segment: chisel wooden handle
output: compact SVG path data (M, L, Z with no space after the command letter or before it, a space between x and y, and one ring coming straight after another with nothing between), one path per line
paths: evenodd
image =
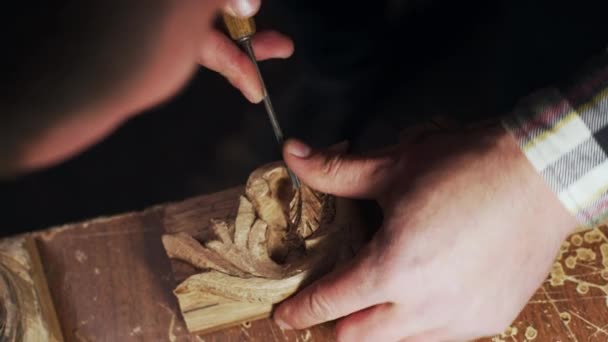
M223 14L223 20L229 34L232 39L236 41L241 41L245 39L251 38L256 32L256 26L254 18L240 18L226 14Z

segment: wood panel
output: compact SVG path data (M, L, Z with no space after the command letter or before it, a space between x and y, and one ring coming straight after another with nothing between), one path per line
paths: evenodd
M241 187L212 195L202 196L179 203L160 206L138 213L133 213L54 228L37 235L37 243L40 251L49 285L66 341L243 341L247 340L264 341L333 341L333 330L331 324L296 332L283 332L270 320L262 320L201 337L188 335L171 289L177 285L180 276L175 277L161 242L160 236L167 231L186 231L207 224L209 219L231 214L235 208L234 198L238 199Z
M176 203L160 206L141 212L64 226L38 234L37 240L49 285L66 341L314 341L334 341L333 324L328 324L298 332L283 332L270 320L262 320L202 336L188 336L171 290L191 271L184 265L177 265L175 275L159 239L164 232L193 231L208 223L209 218L227 217L234 214L241 188L235 188L221 193L203 196ZM608 260L604 258L608 251L608 228L604 227L591 235L579 234L570 238L558 262L566 274L564 282L547 280L535 295L507 333L482 341L608 341L608 335ZM579 251L582 247L593 251Z
M184 334L185 328L176 314L177 310L171 293L174 283L169 262L160 252L163 248L159 240L163 231L160 210L154 209L137 214L131 214L53 229L39 236L38 245L65 338L69 341L150 341L175 340Z

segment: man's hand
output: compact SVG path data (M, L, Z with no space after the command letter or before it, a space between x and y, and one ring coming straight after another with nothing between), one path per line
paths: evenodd
M334 151L314 151L296 140L286 143L284 159L303 182L318 190L344 197L376 199L384 212L384 222L378 233L350 265L324 277L282 304L276 310L275 319L282 328L305 328L324 322L342 318L337 324L337 337L342 341L462 341L502 332L515 318L546 276L563 240L577 224L529 163L512 138L501 127L453 134L434 135L419 143L407 142L366 157L345 155Z
M199 63L204 66L223 75L234 86L241 91L248 100L254 103L259 103L263 96L260 83L254 66L247 55L241 51L237 44L222 33L213 29L205 39L200 51ZM294 46L291 39L277 32L272 31L258 32L252 41L255 54L259 61L277 58L288 58L293 54ZM230 14L241 17L250 17L257 13L260 6L260 0L231 0L223 10Z

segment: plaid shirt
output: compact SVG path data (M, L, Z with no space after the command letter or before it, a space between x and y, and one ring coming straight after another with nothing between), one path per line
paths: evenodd
M561 89L556 87L542 90L521 102L512 115L502 121L505 128L514 135L528 159L555 192L568 210L586 227L591 227L605 220L608 216L608 55L601 57L597 67L585 72L583 77L576 82Z

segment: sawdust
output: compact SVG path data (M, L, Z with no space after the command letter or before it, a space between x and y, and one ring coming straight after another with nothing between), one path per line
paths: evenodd
M499 335L495 336L490 340L493 342L503 342L507 341L504 339L511 339L515 340L515 337L518 333L518 328L514 326L510 326L503 332Z
M577 258L574 256L569 256L565 261L565 266L570 269L574 269L576 266L577 262Z
M577 246L581 246L583 242L583 238L578 234L576 234L572 236L570 240L573 245L579 247Z
M579 273L567 274L564 269L575 270L579 265L597 270L595 274L599 274L603 280L608 280L608 243L608 239L600 228L596 228L584 234L584 242L590 244L599 242L603 242L599 247L599 252L602 257L602 268L597 268L591 263L597 260L599 254L591 248L585 248L581 247L577 248L573 251L570 251L570 247L577 241L576 235L570 238L573 244L566 242L562 244L558 260L560 260L566 254L570 253L563 263L556 261L553 265L550 273L549 280L550 285L555 287L564 285L567 281L575 284L577 293L581 295L585 295L589 293L591 288L601 290L606 296L606 304L608 307L608 284L597 283L590 280L581 278L582 274ZM596 243L594 248L598 249Z
M564 285L566 279L566 275L564 271L563 267L560 262L555 262L552 267L550 275L550 282L551 286L560 286Z
M524 334L526 339L529 341L531 341L537 338L538 334L537 330L531 326L530 326L526 328L525 334Z
M561 260L562 259L564 254L568 252L571 245L570 242L566 241L564 241L560 247L559 254L558 252L557 260Z
M576 258L581 261L585 262L594 261L596 258L596 253L590 249L588 248L578 248L576 251Z
M600 246L600 251L602 255L602 263L605 268L608 268L608 243L605 243Z
M517 335L518 333L518 328L514 326L510 327L508 327L501 335L502 338L513 337Z
M100 269L96 267L94 269L94 273L95 275L99 275L100 273Z
M82 250L77 249L74 253L75 257L76 260L80 263L84 263L88 258L88 256Z
M597 255L594 251L588 248L577 248L575 252L577 254L568 256L564 262L565 266L569 269L575 269L578 261L584 262L588 262L596 260Z
M137 326L131 331L130 336L133 336L141 334L142 331L141 326Z
M589 285L585 283L579 283L576 289L579 294L583 295L588 293L589 291Z
M594 229L584 234L584 241L590 244L598 242L601 242L603 239L603 235L598 229Z
M301 336L301 337L304 342L309 342L311 340L312 336L310 330L305 330Z

